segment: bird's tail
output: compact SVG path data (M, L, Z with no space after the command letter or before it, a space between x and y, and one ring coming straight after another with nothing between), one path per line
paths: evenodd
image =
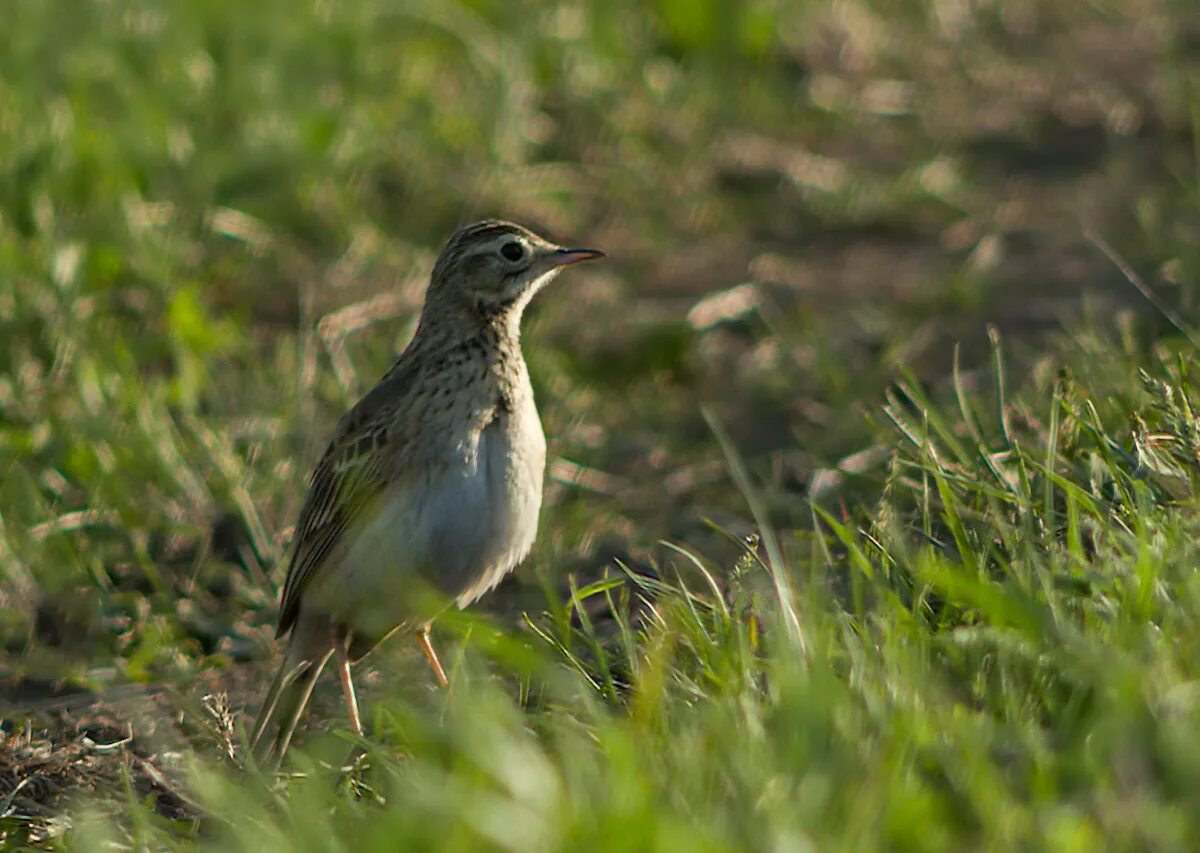
M258 765L266 769L276 769L283 758L320 674L332 653L332 649L328 649L308 659L295 660L293 654L289 653L272 683L258 717L251 740L251 748Z

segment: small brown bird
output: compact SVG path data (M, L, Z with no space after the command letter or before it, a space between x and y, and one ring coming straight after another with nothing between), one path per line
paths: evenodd
M297 527L292 558L282 596L277 637L291 636L286 656L264 702L253 735L253 749L260 762L279 762L288 746L321 670L335 656L353 730L363 734L349 666L396 630L413 631L440 685L448 682L428 636L433 618L451 603L464 608L491 589L527 555L535 539L544 472L545 442L519 340L521 315L533 296L567 265L604 256L599 250L560 247L513 223L489 220L462 228L450 240L435 263L416 335L385 376L342 418L314 472Z

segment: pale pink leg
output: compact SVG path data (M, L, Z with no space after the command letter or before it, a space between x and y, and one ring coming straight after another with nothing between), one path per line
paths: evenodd
M442 667L430 640L430 628L426 626L417 632L418 641L425 656L434 673L436 679L440 687L445 688L449 685L448 679Z
M347 646L347 638L345 629L337 626L334 630L334 643L337 659L340 682L347 706L352 729L360 738L364 735L357 701L351 675Z

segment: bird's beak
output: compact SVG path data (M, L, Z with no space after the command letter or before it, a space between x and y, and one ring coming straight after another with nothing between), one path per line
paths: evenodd
M549 266L553 268L569 265L585 261L604 258L606 256L604 252L598 250L585 248L559 248L550 253L547 259Z

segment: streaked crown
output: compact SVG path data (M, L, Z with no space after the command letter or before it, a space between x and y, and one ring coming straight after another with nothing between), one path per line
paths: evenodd
M460 228L450 239L435 263L425 305L436 305L439 311L451 306L465 308L484 319L515 312L518 319L528 301L567 265L604 256L599 250L562 247L517 224L498 220L486 220Z

